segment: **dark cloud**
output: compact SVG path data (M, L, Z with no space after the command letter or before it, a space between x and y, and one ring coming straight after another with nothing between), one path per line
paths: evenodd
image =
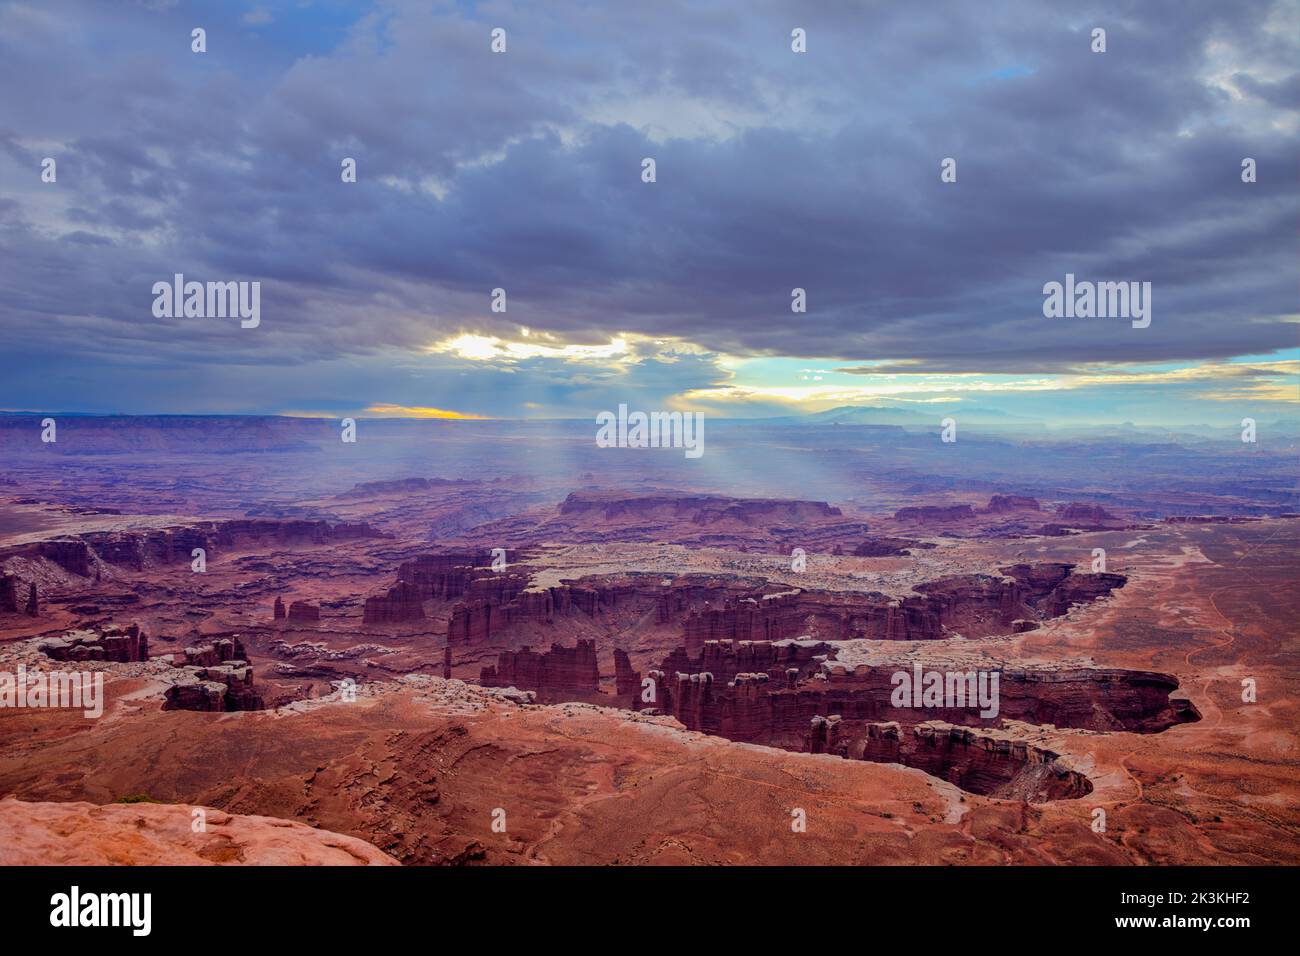
M7 262L0 314L28 360L69 369L95 361L88 389L114 370L202 367L213 391L243 389L260 368L355 362L359 370L464 331L514 338L521 324L576 342L605 342L618 331L688 341L711 351L888 363L887 371L1064 371L1086 363L1224 359L1295 346L1297 237L1296 3L1262 0L972 4L743 4L731 12L691 4L537 5L382 4L344 18L337 6L276 8L269 22L244 22L253 4L109 8L95 2L0 5L0 85L21 92L0 104L0 252ZM177 271L198 279L255 279L263 282L263 326L251 334L214 320L155 320L149 287ZM1153 324L1043 319L1041 286L1071 271L1081 278L1147 280L1155 287ZM456 366L464 373L529 380L553 401L581 399L572 367L540 361L502 371ZM720 380L709 358L638 371L645 386L698 387ZM297 376L278 372L258 401L301 404L309 399ZM488 312L488 291L502 285L511 295L507 316ZM189 28L206 26L210 52L189 53ZM490 27L508 28L509 53L489 53ZM58 185L38 181L42 156L59 159ZM808 315L789 313L791 287L808 289ZM341 157L358 159L360 183L339 182ZM1108 53L1088 51L1091 27L1108 28ZM808 30L809 54L789 52L791 27ZM940 159L958 158L958 183L939 182ZM1259 183L1240 183L1240 160L1257 159ZM657 159L658 183L639 181L642 157ZM337 387L370 388L375 380L361 373Z

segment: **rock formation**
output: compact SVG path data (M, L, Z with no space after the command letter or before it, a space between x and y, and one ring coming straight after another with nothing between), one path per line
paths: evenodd
M615 693L621 698L631 695L634 708L639 701L641 689L641 674L633 669L627 653L619 648L614 648L613 653L615 668Z
M1102 522L1119 520L1099 505L1073 502L1057 507L1057 512L1061 519L1068 521Z
M1035 498L1026 496L1006 495L995 494L991 498L985 510L989 513L1002 513L1022 511L1041 511L1040 502Z
M478 600L488 600L495 594L500 601L502 589L522 589L526 580L508 572L496 572L491 569L492 555L490 551L425 555L399 565L396 584L384 594L366 599L363 612L363 622L367 624L388 624L424 620L424 601L448 601L464 597L479 589L473 596ZM507 563L513 559L509 551L506 556ZM509 579L510 585L501 579Z
M136 623L126 627L110 626L97 633L90 630L71 630L61 638L54 638L39 643L39 650L54 660L65 661L108 661L120 663L138 662L148 660L148 638Z
M932 640L950 636L954 632L970 638L1016 632L1016 622L1061 616L1072 604L1088 602L1124 585L1126 577L1116 574L1091 575L1074 573L1072 564L1045 563L1002 569L1002 575L958 575L916 585L916 595L896 600L877 594L792 590L781 593L728 597L720 605L691 613L684 622L684 642L689 653L696 654L705 642L722 640L775 641L806 635L823 640Z
M286 610L282 599L277 595L273 607L273 620L283 620L286 616Z
M400 582L388 590L384 595L367 598L363 610L363 623L368 624L394 624L424 619L423 601L416 586L407 582Z
M559 540L574 542L647 541L682 544L693 547L724 547L740 550L759 548L788 549L797 545L810 552L830 552L835 544L849 544L869 531L867 523L845 517L840 509L824 501L741 497L666 491L649 492L584 490L569 494L552 515L535 520L506 519L473 528L475 541L511 541L519 547Z
M705 641L697 658L689 656L686 647L680 647L665 659L660 669L667 674L679 673L692 674L707 672L724 685L741 673L765 673L774 681L776 686L787 686L791 681L791 672L797 678L810 676L817 671L821 663L834 655L832 644L807 640L753 641L744 640Z
M304 601L295 601L289 606L287 619L292 622L305 623L319 623L320 617L319 607Z
M395 866L397 861L370 844L356 838L273 817L233 815L214 808L204 808L204 829L192 827L194 806L148 802L99 805L83 802L26 802L10 797L0 800L0 866L149 866L258 865L297 866Z
M810 747L809 724L813 717L838 718L836 733L841 741L866 739L869 724L894 721L907 726L934 720L975 727L998 725L1006 719L1098 731L1159 732L1177 724L1199 720L1199 714L1190 701L1170 696L1180 683L1170 675L1151 672L1092 668L1027 669L999 665L998 713L986 718L978 705L919 707L894 705L895 674L909 669L901 664L844 666L818 652L834 649L792 641L784 645L736 647L706 645L702 655L688 658L680 648L665 662L663 679L657 707L692 729L736 740L798 750ZM769 656L773 665L758 672L737 672L725 680L708 668L741 660L760 660ZM953 674L965 673L968 665L954 665ZM794 665L782 671L781 658Z
M17 613L20 605L20 596L21 581L15 576L7 574L0 574L0 613Z
M0 564L12 558L24 558L30 560L47 560L69 573L82 577L89 577L92 573L95 556L84 540L70 539L54 539L0 548Z
M166 690L164 710L184 710L216 712L258 710L264 707L263 699L255 688L252 668L245 661L233 660L208 667L182 667L175 683Z
M248 656L238 636L230 638L221 638L205 643L184 647L183 652L185 665L199 667L210 667L233 661L247 661Z
M752 524L775 521L794 522L839 517L843 512L825 502L787 499L746 499L707 495L633 494L621 492L573 492L565 499L558 510L561 515L597 515L602 521L661 519L704 525L730 521Z
M331 523L315 520L234 519L157 529L89 532L70 538L62 538L0 548L0 563L15 557L50 561L69 573L90 578L98 561L138 572L150 567L191 561L193 548L204 548L209 558L223 550L233 550L259 544L318 544L385 536L367 524Z
M816 716L811 719L804 746L808 752L834 754L850 759L900 764L922 770L972 793L1031 802L1078 798L1092 792L1093 786L1086 776L1066 766L1057 754L997 731L960 727L940 721L929 721L904 728L897 722L868 723L856 736L845 738L843 721L837 716Z
M921 506L905 507L895 512L894 516L895 520L914 523L920 525L941 524L975 518L975 513L969 504L946 506Z
M579 699L599 694L599 673L594 642L579 640L575 648L567 648L554 643L548 652L537 654L526 646L517 651L506 651L499 655L496 665L482 668L479 682L485 687L514 687L519 689L536 691L540 700L559 699Z
M880 557L909 555L911 549L932 549L936 547L933 543L923 542L905 538L887 537L869 538L858 544L851 553L855 556L862 557Z

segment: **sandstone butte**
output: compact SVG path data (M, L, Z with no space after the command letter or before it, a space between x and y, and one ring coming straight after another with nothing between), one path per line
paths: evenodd
M26 802L10 797L0 801L0 865L238 865L393 866L398 862L364 841L299 823L265 816L230 814L207 807L204 832L192 832L193 808L187 805L142 803L99 805L82 802Z

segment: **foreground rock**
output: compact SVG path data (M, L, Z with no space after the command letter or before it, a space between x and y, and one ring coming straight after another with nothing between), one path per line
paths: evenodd
M0 865L66 865L89 866L118 865L238 865L385 866L398 865L396 860L362 840L274 817L234 815L210 808L204 808L204 832L193 832L194 808L186 805L145 803L98 805L90 803L26 802L11 798L0 800Z

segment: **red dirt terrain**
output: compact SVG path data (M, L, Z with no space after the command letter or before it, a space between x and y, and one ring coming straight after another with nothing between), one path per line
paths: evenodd
M39 707L0 709L0 795L0 814L37 834L93 825L94 841L62 858L34 835L17 861L262 862L275 857L303 862L536 863L1274 863L1300 860L1296 732L1297 520L1288 518L1169 522L1016 495L875 514L820 502L672 493L509 489L513 502L481 482L374 482L255 517L224 515L220 495L193 504L216 516L111 513L11 494L3 508L0 673L82 670L104 676L103 716ZM919 706L892 697L898 673L998 674L996 713L962 703ZM266 842L247 815L306 825L287 842ZM189 836L190 809L207 806L225 842ZM329 834L342 834L379 849L355 854Z

